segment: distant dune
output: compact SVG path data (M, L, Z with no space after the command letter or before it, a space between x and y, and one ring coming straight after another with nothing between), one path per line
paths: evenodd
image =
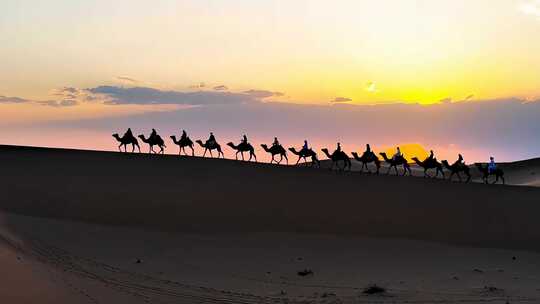
M377 176L355 173L338 174L329 170L292 167L224 160L183 157L6 146L1 146L0 151L1 184L3 198L0 207L4 210L26 215L87 221L101 224L122 225L186 232L297 232L379 237L398 237L472 245L540 250L540 220L538 222L540 189L533 187L451 183L447 181L414 177ZM503 165L509 171L507 179L528 176L527 171L539 167L540 159Z

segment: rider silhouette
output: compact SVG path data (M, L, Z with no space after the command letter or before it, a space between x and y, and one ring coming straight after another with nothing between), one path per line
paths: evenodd
M308 150L309 149L307 140L304 140L304 146L303 144L302 150Z
M272 145L275 146L279 146L280 144L277 137L275 137Z
M211 133L210 131L210 135L206 143L207 145L211 145L216 143L216 140L212 131Z
M185 140L187 138L187 134L185 130L182 131L181 140Z
M156 139L157 135L157 133L155 129L152 129L152 132L149 138L149 140L153 140Z
M124 138L132 138L134 137L132 132L130 128L128 128L128 129L125 133L123 137Z
M399 157L402 157L402 154L399 147L396 148L396 152L393 156L393 160L395 160Z
M366 144L366 149L363 154L363 156L367 156L371 154L372 153L371 151L370 144Z
M338 141L337 146L335 153L337 153L341 152L341 146L339 142Z
M454 165L461 165L465 164L463 162L463 158L461 154L458 154L458 158L455 162Z
M246 144L248 144L248 140L246 135L244 134L242 139L241 142L241 143Z
M433 160L434 158L434 154L433 150L430 150L430 154L429 157L425 160Z
M490 157L490 161L488 165L488 172L489 174L493 173L496 169L496 165L494 159L494 157Z

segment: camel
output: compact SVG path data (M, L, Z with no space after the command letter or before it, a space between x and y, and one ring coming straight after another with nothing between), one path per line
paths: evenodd
M444 176L443 168L442 164L437 161L436 158L428 158L423 161L420 161L417 157L413 157L412 159L416 164L424 169L424 177L432 177L426 172L430 169L436 169L436 173L434 177L436 178L439 174L440 173L441 174L443 179L444 179L445 175Z
M376 169L376 174L379 174L380 166L381 166L379 158L372 152L364 153L360 158L356 152L352 152L351 154L352 154L355 160L361 162L362 166L360 172L363 172L364 168L365 167L368 173L372 173L369 169L367 165L369 163L373 161L375 165L377 170Z
M478 169L483 175L482 179L487 185L488 181L488 177L491 175L496 175L496 179L492 184L498 183L500 177L501 180L502 178L502 182L503 186L505 184L504 173L500 168L496 168L493 172L488 172L488 167L486 166L482 166L482 164L477 163L475 164Z
M140 152L140 147L137 139L133 136L128 136L118 137L120 136L116 133L112 135L120 144L118 147L120 152L122 152L121 147L123 146L125 151L123 152L127 152L127 145L131 144L132 146L132 152L134 152L136 146L138 148L139 154Z
M320 162L318 159L316 152L311 149L303 149L299 151L298 151L293 147L289 148L289 149L293 154L298 156L299 157L295 165L298 165L301 159L303 159L306 164L307 162L307 158L310 157L312 161L311 166L312 167L316 165L320 168Z
M156 153L164 154L164 148L166 148L166 146L161 136L157 135L156 136L154 139L150 138L146 139L144 135L140 134L142 135L137 136L145 143L146 143L150 146L149 153L149 154L153 152ZM153 149L153 145L154 146L157 145L160 149L160 151L159 152L155 152Z
M459 180L461 183L461 177L460 172L463 172L467 177L466 183L467 182L469 182L471 178L470 172L470 168L467 165L463 164L454 164L450 165L447 160L443 160L442 163L445 168L451 172L449 179L451 181L454 174L457 174Z
M169 137L173 140L174 144L178 145L179 147L179 155L181 155L182 151L183 151L185 155L188 155L185 149L185 147L189 147L192 151L192 154L190 155L194 156L194 145L192 141L189 137L183 138L182 138L178 141L177 142L176 136L173 135Z
M257 161L256 155L255 155L253 146L249 143L243 142L237 145L231 142L230 142L226 144L233 149L236 150L235 158L238 160L238 155L240 152L243 161L245 160L244 157L244 152L249 152L249 156L250 156L248 161L251 161L253 157L254 158L256 163Z
M212 150L217 150L218 152L218 157L219 159L220 155L224 158L225 158L220 145L216 142L213 142L213 144L204 143L200 140L196 140L196 144L197 143L202 147L205 149L203 154L203 158L208 150L208 152L210 152L211 157L213 157Z
M288 165L288 159L286 150L280 145L274 145L270 148L265 144L261 144L261 146L264 150L272 155L272 158L270 163L273 163L275 160L277 164L280 164L284 157ZM274 159L275 155L280 155L280 160L278 161Z
M339 172L340 171L344 171L348 168L349 172L351 169L352 164L349 157L345 152L341 151L335 151L334 153L330 154L327 148L320 149L328 158L332 160L332 165L330 169L331 170L336 166ZM344 163L343 167L340 168L338 163L341 161L345 162Z
M387 176L389 174L391 169L394 168L397 176L398 175L399 175L397 168L398 165L402 165L404 169L404 171L402 175L405 176L408 171L409 175L412 175L410 168L410 166L404 157L405 156L400 156L394 159L394 158L390 159L388 158L386 153L382 152L380 154L383 158L390 166L387 172Z

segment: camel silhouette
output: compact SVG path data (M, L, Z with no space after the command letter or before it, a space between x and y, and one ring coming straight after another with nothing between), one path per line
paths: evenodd
M298 151L293 147L289 148L289 149L293 154L298 156L298 159L295 165L298 165L301 159L303 159L306 164L307 162L307 158L310 157L312 161L311 166L312 167L316 165L320 168L320 162L317 156L316 152L311 149L303 149L299 151Z
M120 152L122 152L121 147L123 146L125 151L123 152L127 152L127 145L131 144L132 146L132 152L134 152L136 146L138 148L138 152L140 152L140 147L137 139L133 136L129 136L123 135L125 136L121 137L116 133L112 135L120 144L118 147Z
M383 158L390 166L387 172L387 176L389 174L391 169L394 168L397 176L398 175L399 175L397 167L398 165L402 165L404 169L404 171L402 175L405 176L408 172L412 177L411 169L410 171L410 166L404 157L405 156L401 156L394 158L396 159L390 159L388 158L386 153L382 152L380 154Z
M466 165L462 163L463 164L454 164L450 165L447 160L442 160L442 162L441 162L445 168L451 172L449 178L450 182L452 179L453 175L457 175L460 182L463 181L461 177L460 172L463 172L467 177L466 183L467 182L469 182L471 178L470 172L470 168Z
M356 152L352 152L351 154L352 154L355 160L362 163L362 166L360 172L364 172L364 167L365 167L368 173L372 173L369 169L367 165L369 163L374 162L374 163L376 167L376 174L378 174L381 166L380 162L381 163L379 159L374 152L369 152L366 154L365 152L360 158Z
M442 164L437 161L436 158L428 158L423 161L420 161L417 157L413 157L412 159L416 164L424 169L424 177L432 177L427 173L429 169L436 169L436 173L434 177L436 178L439 174L439 172L444 180L445 177Z
M210 152L211 157L213 157L212 150L217 150L218 152L218 154L217 158L221 157L220 156L220 155L224 158L225 158L220 145L216 142L215 142L212 144L203 143L201 140L196 140L196 144L197 143L202 147L205 149L203 154L203 158L208 150L209 154Z
M331 160L332 160L332 165L330 169L331 171L335 165L339 172L340 171L344 171L348 169L350 172L352 164L349 157L345 152L341 151L335 151L334 153L330 154L327 148L324 148L320 150ZM343 160L343 167L339 167L339 162Z
M175 144L179 146L179 155L181 155L182 151L183 151L185 155L188 155L185 149L185 147L189 147L192 151L192 154L190 155L194 156L194 145L192 141L189 137L182 138L179 140L177 140L175 135L170 136L170 137L174 143Z
M236 150L235 158L238 160L238 155L240 152L243 161L245 160L244 157L244 152L249 152L249 160L247 161L251 161L253 157L256 163L257 161L256 155L255 155L253 146L251 144L243 142L237 145L231 142L230 142L226 144L233 149Z
M141 134L141 135L138 136L143 142L148 144L150 148L149 149L149 154L153 152L153 153L157 153L164 154L164 148L166 148L166 146L163 139L162 139L160 135L156 135L155 138L148 138L147 140L145 136ZM160 149L160 151L159 152L155 152L153 149L154 145L155 147L157 145Z
M283 159L285 158L287 165L288 163L288 159L286 150L284 149L282 145L274 145L269 149L267 145L265 144L261 144L261 146L264 150L272 155L272 158L270 163L273 163L275 160L277 164L280 164ZM276 155L280 155L280 159L281 160L277 161L274 159Z
M482 179L487 185L488 181L488 177L491 175L495 175L496 176L496 180L491 184L496 184L499 180L499 178L502 179L502 184L504 185L505 184L504 173L500 168L495 168L495 170L491 172L488 171L488 167L483 165L479 163L475 164L478 169L483 175Z

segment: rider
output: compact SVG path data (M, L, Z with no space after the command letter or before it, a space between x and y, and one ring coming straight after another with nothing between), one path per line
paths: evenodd
M394 154L392 159L395 160L399 157L402 157L402 154L399 147L396 148L396 153Z
M427 161L432 161L434 158L434 154L433 150L430 150L430 154L426 160Z
M206 142L207 145L212 145L216 143L216 140L214 135L213 132L210 132L210 135L207 141Z
M341 152L341 146L339 142L338 141L336 151L334 152Z
M463 158L464 157L460 154L458 154L458 158L454 164L456 166L464 165Z
M156 138L157 137L157 133L155 129L153 127L152 131L151 136L150 134L149 140L152 140Z
M488 172L489 174L493 173L496 169L496 165L494 159L494 157L490 157L490 161L488 165Z
M272 145L273 146L279 146L280 144L277 137L275 137L273 142Z
M307 140L304 140L304 144L302 148L302 150L309 150L308 144Z
M187 138L187 134L185 130L182 130L181 140L185 140Z
M127 128L129 129L125 132L124 137L125 138L132 138L133 136L133 134L130 128Z
M370 146L370 144L366 144L366 149L363 154L363 156L366 156L372 153Z
M242 139L241 142L241 143L246 144L248 143L248 140L246 135L244 134Z

